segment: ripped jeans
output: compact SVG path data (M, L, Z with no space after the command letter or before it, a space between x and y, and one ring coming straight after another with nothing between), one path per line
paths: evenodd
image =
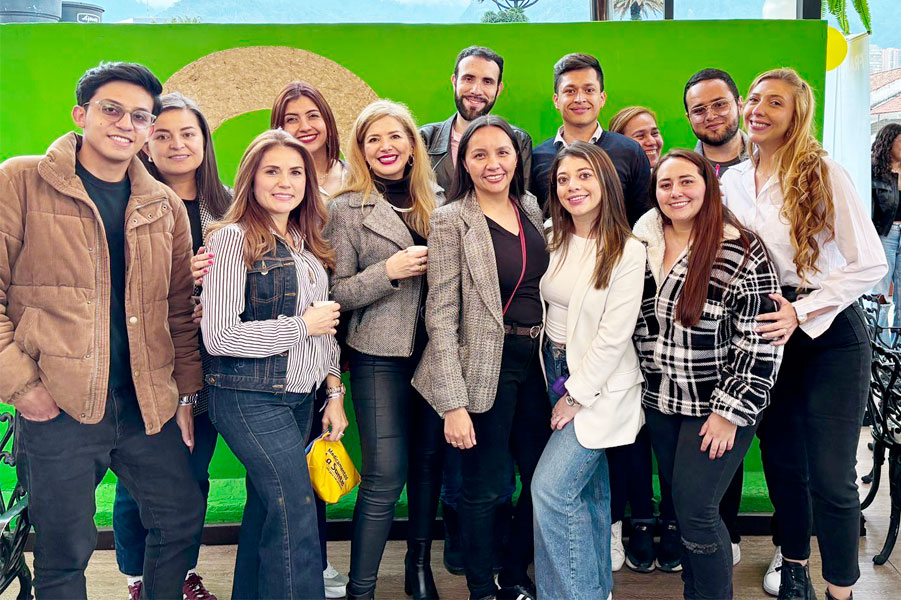
M701 438L699 432L707 418L665 414L645 406L646 421L658 463L658 473L663 480L671 484L675 511L682 538L682 575L685 599L708 599L723 600L732 598L732 552L730 535L719 513L719 505L738 467L748 450L757 429L756 425L737 428L733 449L720 458L711 461L708 454L700 451Z

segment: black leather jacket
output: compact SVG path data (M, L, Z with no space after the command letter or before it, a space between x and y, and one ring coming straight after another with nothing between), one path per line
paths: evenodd
M451 190L454 174L454 168L453 161L449 155L451 133L456 113L444 122L437 122L424 125L419 130L429 153L432 166L436 174L437 182L448 194ZM525 179L525 187L527 190L531 171L532 140L529 134L517 127L513 127L514 133L516 135L523 164L523 171Z
M877 231L880 236L884 236L888 234L894 221L899 201L898 179L893 173L890 180L876 179L872 180L872 220Z

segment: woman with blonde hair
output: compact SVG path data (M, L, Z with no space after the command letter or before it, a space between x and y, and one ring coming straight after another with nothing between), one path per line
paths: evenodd
M337 252L331 281L333 297L349 312L347 345L350 349L350 374L362 454L361 483L354 513L347 598L373 598L379 566L394 515L394 507L406 482L408 490L409 521L405 581L406 592L416 598L438 598L430 566L431 527L437 510L444 451L441 420L409 383L428 339L423 319L428 261L429 218L436 205L444 200L410 111L401 104L381 99L367 106L355 121L347 154L349 169L345 188L329 202L330 219L325 233Z
M642 106L629 106L618 111L611 119L608 126L610 131L624 135L638 142L647 156L652 169L656 166L661 156L664 142L660 132L656 113L650 109Z
M347 425L340 378L338 345L334 337L340 306L334 302L321 306L328 298L327 268L334 266L334 253L322 233L327 215L319 197L312 157L300 142L282 130L271 130L259 135L249 146L241 161L236 179L234 203L221 221L213 226L207 242L217 258L205 278L202 296L204 311L201 325L204 343L213 360L205 379L210 386L210 419L247 471L247 497L239 540L233 584L233 598L323 598L324 591L315 507L304 451L313 416L313 399L317 388L326 380L328 401L320 420L329 440L340 440Z
M869 338L857 299L877 284L887 271L885 256L876 231L845 169L827 157L812 132L815 105L812 87L792 69L777 69L760 74L751 85L742 114L751 145L751 159L729 170L722 179L727 205L744 225L765 240L782 282L782 294L772 294L779 310L759 316L759 331L775 345L785 345L783 365L759 430L763 464L771 499L779 517L777 524L783 559L779 600L815 598L807 567L812 522L815 518L828 599L847 600L858 577L858 546L860 509L855 472L857 446L870 376Z

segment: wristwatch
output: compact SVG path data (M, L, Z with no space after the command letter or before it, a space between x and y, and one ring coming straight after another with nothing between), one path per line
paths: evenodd
M566 404L571 407L575 406L577 403L572 397L569 393L567 393L564 399Z
M799 325L802 325L806 323L809 319L808 313L798 312L796 308L796 317Z

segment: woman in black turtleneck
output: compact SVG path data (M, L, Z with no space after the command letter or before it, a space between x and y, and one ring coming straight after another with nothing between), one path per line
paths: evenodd
M364 109L356 120L347 156L349 169L346 188L329 202L330 218L325 233L336 252L336 265L331 280L333 297L349 315L347 341L353 402L360 434L362 457L362 480L354 512L351 560L347 598L373 598L379 566L393 518L396 502L406 482L409 510L406 591L416 599L438 598L429 564L431 531L440 491L444 446L443 422L409 383L428 339L423 320L429 251L425 248L431 212L443 199L415 124L406 106L379 100Z

